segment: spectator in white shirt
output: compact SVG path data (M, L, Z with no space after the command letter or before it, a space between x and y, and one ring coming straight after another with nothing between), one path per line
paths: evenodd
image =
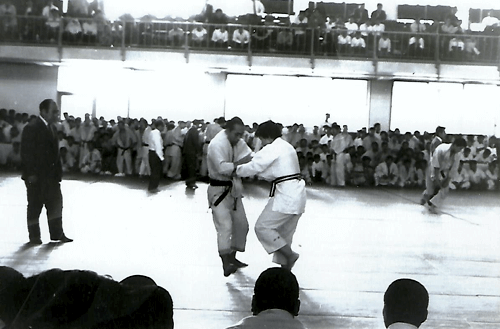
M358 24L356 22L355 24L354 17L352 16L350 16L348 20L345 24L345 28L347 29L347 34L352 36L353 34L359 30Z
M250 35L249 31L240 26L238 29L234 30L232 37L232 41L233 47L237 48L238 49L243 49L247 47L250 41Z
M337 50L339 54L346 54L346 53L350 52L351 44L352 39L350 35L348 35L346 30L342 30L342 32L338 35L337 40Z
M353 38L351 40L351 50L355 53L353 54L358 54L362 55L365 54L366 50L366 43L364 39L362 38L361 33L359 31L355 33Z
M398 180L399 172L397 166L393 161L392 155L388 155L385 161L380 163L376 168L374 176L375 180L375 186L381 185L390 186L395 186Z
M487 186L488 190L494 190L495 188L499 183L499 174L497 166L497 160L493 161L488 164L488 168L485 173L487 178L486 180L487 182Z
M226 26L221 26L217 28L216 28L213 33L211 39L214 46L218 48L226 48L227 50L229 37L228 36L228 32L225 27Z
M487 16L483 18L482 23L485 29L490 26L495 26L499 24L499 20L497 17L493 16L491 11L488 11Z
M207 44L207 36L208 32L207 31L203 26L199 25L191 31L191 38L192 46L199 47L206 46Z
M378 46L378 51L380 57L380 55L382 56L387 55L391 53L391 40L386 33L383 33L381 38L379 39Z

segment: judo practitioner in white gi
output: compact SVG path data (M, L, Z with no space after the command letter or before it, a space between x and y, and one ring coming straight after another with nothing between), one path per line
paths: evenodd
M242 184L240 178L233 176L238 165L250 161L252 152L242 138L245 130L245 126L240 118L236 117L227 122L226 129L221 131L213 138L208 146L207 155L207 162L210 185L207 190L209 206L212 210L213 220L217 233L218 251L223 263L224 276L228 276L234 273L238 268L248 266L236 259L236 251L245 252L248 229L248 223L242 200Z
M432 213L437 213L437 207L441 206L448 193L450 182L457 170L460 162L460 153L466 146L466 141L462 138L456 138L452 144L440 144L435 150L431 159L431 163L428 169L430 172L430 180L432 181L426 183L427 188L424 194L426 198L429 209Z
M260 124L254 135L262 140L262 149L254 155L253 159L247 164L239 165L236 171L237 176L244 177L252 177L256 175L272 183L269 201L255 224L255 231L258 238L264 248L269 254L274 253L273 262L280 264L287 269L291 269L299 257L298 253L294 252L291 247L294 234L300 217L305 210L306 196L305 182L301 177L299 163L295 149L287 142L281 138L281 128L271 120Z

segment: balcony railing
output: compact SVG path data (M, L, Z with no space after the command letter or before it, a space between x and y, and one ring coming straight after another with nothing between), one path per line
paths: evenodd
M493 36L480 33L449 34L437 33L419 33L390 31L380 32L361 31L355 32L339 29L328 30L307 28L299 26L251 25L239 25L235 24L219 25L155 20L149 21L119 21L111 22L97 19L53 18L27 16L0 16L0 44L24 44L63 47L121 48L125 52L130 48L148 48L158 50L175 50L189 52L211 52L245 54L249 56L266 54L270 55L274 54L316 58L342 58L349 59L414 61L434 62L451 61L457 64L479 64L500 66L500 36Z

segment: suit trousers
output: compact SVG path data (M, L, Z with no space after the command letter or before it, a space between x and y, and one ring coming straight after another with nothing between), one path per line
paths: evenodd
M241 198L235 198L228 194L216 207L213 203L223 191L225 187L220 187L208 186L208 194L210 206L212 210L213 219L217 234L217 242L219 255L224 255L229 254L233 251L237 251L244 252L245 250L248 231L249 227L246 215Z
M274 253L273 260L273 262L284 265L286 265L287 261L281 253L275 253L277 251L287 245L291 245L293 241L293 236L296 230L298 222L302 214L287 214L271 210L273 209L274 198L271 198L256 222L255 227L255 234L268 254Z
M151 170L151 174L149 179L149 183L148 190L154 190L158 188L159 183L162 173L162 165L161 160L158 156L155 151L150 150L148 155L149 157L149 163Z
M37 183L31 183L25 182L27 190L27 198L28 202L27 211L27 221L30 240L40 239L39 217L43 207L46 207L48 223L51 240L57 240L63 236L62 219L62 214L63 200L59 181L55 179L45 179L39 177Z

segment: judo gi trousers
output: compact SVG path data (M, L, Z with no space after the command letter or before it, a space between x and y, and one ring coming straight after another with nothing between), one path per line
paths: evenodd
M245 250L248 231L249 227L246 215L241 198L236 198L236 199L229 194L216 206L212 204L224 190L224 187L208 186L208 194L210 206L212 210L213 219L217 234L217 242L219 255L229 254L233 251L245 252Z
M437 207L442 206L443 203L449 192L449 185L445 187L440 187L437 181L431 179L430 170L431 169L427 169L426 176L426 189L423 194L422 198L426 201L429 201Z
M279 253L275 253L277 251L286 245L291 245L293 241L293 236L296 230L298 222L302 214L287 214L271 210L273 209L274 198L271 198L256 222L255 227L255 232L257 237L268 254L274 253L273 261L278 264L286 265L287 261L285 257Z

